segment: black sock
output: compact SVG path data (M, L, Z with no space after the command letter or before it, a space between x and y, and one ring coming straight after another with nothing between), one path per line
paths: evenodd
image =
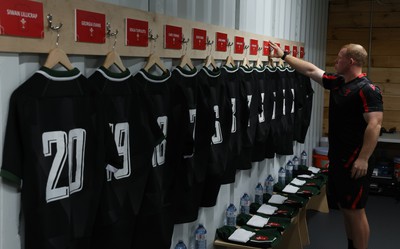
M355 249L353 243L354 242L350 239L348 239L348 249Z

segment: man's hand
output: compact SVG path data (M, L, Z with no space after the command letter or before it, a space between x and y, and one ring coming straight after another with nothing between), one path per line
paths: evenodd
M283 56L284 52L278 45L271 41L270 40L270 45L274 50L274 54L273 52L272 57L281 58Z
M351 171L351 177L355 179L357 179L366 175L367 174L368 164L368 160L363 160L365 159L358 158L354 163L352 168Z

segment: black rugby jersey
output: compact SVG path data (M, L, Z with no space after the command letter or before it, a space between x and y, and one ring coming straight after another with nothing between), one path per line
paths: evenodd
M274 108L272 120L271 124L272 136L274 146L276 154L285 155L293 155L293 121L294 117L293 100L293 92L290 86L289 80L290 74L287 68L282 68L278 67L273 69L273 73L272 80L273 88Z
M176 224L181 223L193 222L197 219L199 206L200 204L203 185L197 181L195 174L200 170L196 168L205 168L206 161L198 160L197 154L210 149L211 138L214 133L214 122L215 118L214 112L207 101L208 96L204 84L200 83L197 69L187 70L178 65L172 72L172 81L183 93L187 107L186 111L189 115L190 120L187 130L180 131L185 134L182 162L178 164L175 172L174 195L173 207L174 213L174 221Z
M311 119L313 98L314 91L312 87L310 78L302 74L295 70L295 80L294 84L295 94L294 98L295 104L294 132L294 140L300 143L304 143L310 123Z
M93 242L93 248L105 247L122 248L131 248L131 241L132 237L131 232L135 224L135 218L141 205L145 188L149 174L152 169L151 161L154 148L164 137L155 119L151 114L150 103L144 91L137 82L135 82L129 70L119 73L113 72L103 67L99 67L89 78L89 82L98 90L98 94L102 97L107 122L114 136L114 140L118 150L119 155L123 158L123 168L116 172L109 172L104 180L109 188L101 194L105 199L102 205L103 212L99 214L99 219L109 214L110 218L109 225L104 221L99 221L99 223L106 223L96 231L96 237ZM117 208L112 205L118 204Z
M143 87L144 90L151 100L151 108L164 135L165 139L154 148L152 160L153 169L150 173L145 190L144 197L139 214L136 227L133 234L133 248L138 248L142 246L143 241L152 241L152 245L161 248L169 248L171 243L171 237L173 232L174 220L172 207L174 199L173 192L175 181L175 170L182 161L183 151L183 143L186 133L181 131L188 131L189 119L189 115L182 90L172 80L170 70L160 76L153 75L142 69L134 76L136 83ZM157 240L154 240L154 234L157 234Z
M107 163L120 167L119 159L110 131L99 106L100 102L93 95L94 91L87 82L86 78L76 68L69 71L57 71L43 67L13 92L11 96L4 145L3 162L1 176L22 182L21 198L25 229L25 248L88 248L103 186Z
M255 139L251 158L253 162L265 160L266 156L266 147L268 142L267 140L269 136L273 106L272 92L271 89L268 76L266 72L266 67L260 68L255 67L253 71L253 76L257 84L260 94L261 111L258 115L258 124L256 130L256 139Z
M231 103L232 113L232 120L230 142L230 148L227 167L222 180L222 184L226 184L233 183L235 180L236 170L241 168L243 159L243 149L244 143L243 138L246 134L246 131L248 123L249 114L247 106L247 99L245 91L238 75L239 67L231 67L224 65L221 69L221 77L225 83L227 88L229 98Z
M214 114L214 127L209 152L206 174L202 199L200 206L206 207L215 206L221 183L221 179L227 167L229 152L229 141L231 133L232 119L231 103L227 94L226 83L221 79L221 74L219 69L212 71L205 67L203 67L199 73L200 84L207 86L207 101Z
M356 78L349 82L344 82L344 78L336 74L332 74L324 73L323 78L323 84L325 88L330 90L329 117L329 146L330 144L329 156L330 160L345 160L358 155L363 143L364 132L367 124L363 116L364 113L371 112L383 112L383 104L381 92L379 88L372 84L365 74L361 74Z
M261 100L261 95L259 85L259 83L254 76L253 69L242 66L240 66L239 74L238 75L240 79L246 96L247 102L247 107L248 117L245 136L244 137L244 146L243 155L240 169L250 169L252 166L252 154L256 138L256 134L259 123L259 115L263 113L263 108Z

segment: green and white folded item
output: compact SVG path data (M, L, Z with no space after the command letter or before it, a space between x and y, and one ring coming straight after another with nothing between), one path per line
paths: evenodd
M228 240L237 242L241 242L245 243L249 241L252 236L255 235L255 232L249 231L241 228L237 228L228 238Z

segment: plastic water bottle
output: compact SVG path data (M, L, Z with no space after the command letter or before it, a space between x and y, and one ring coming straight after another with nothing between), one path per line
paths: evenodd
M300 165L308 166L307 165L307 156L308 156L306 152L303 150L302 154L301 152L301 156Z
M299 162L299 158L295 155L292 160L293 164L293 170L296 171L298 170Z
M236 226L236 212L237 210L233 203L231 203L228 207L226 211L226 225L229 226Z
M245 214L249 214L250 206L250 197L247 193L243 193L245 194L241 197L240 202L240 213Z
M175 247L173 248L176 249L187 249L186 245L185 244L182 240L179 240Z
M206 249L207 247L207 232L205 228L202 224L199 224L196 230L195 231L195 249Z
M264 186L265 193L267 193L271 195L273 194L274 180L274 179L271 174L269 174L265 181L265 188Z
M278 183L279 183L284 186L285 185L286 175L286 170L282 167L280 167L278 174Z
M263 187L261 183L260 182L256 185L255 192L255 200L254 198L255 203L257 203L261 205L263 204Z
M293 170L294 166L291 160L289 160L286 165L286 182L288 183L292 181L293 177Z

